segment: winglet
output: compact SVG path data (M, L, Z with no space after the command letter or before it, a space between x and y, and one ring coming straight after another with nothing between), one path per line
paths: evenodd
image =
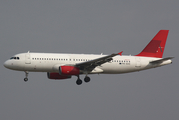
M121 57L123 52L123 51L122 51L118 53Z

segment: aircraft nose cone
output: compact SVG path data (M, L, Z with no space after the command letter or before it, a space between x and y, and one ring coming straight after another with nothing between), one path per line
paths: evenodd
M9 62L7 61L4 62L4 67L9 68Z

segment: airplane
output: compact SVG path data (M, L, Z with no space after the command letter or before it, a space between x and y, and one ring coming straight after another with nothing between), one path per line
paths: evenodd
M25 72L25 76L24 81L28 81L28 76L29 72L47 72L47 76L49 79L56 80L70 79L73 76L77 76L76 84L79 85L83 84L81 78L80 80L80 75L84 74L85 75L84 80L87 84L90 80L89 74L119 74L139 71L158 67L172 63L172 58L174 57L170 57L162 58L164 51L167 38L169 30L160 30L143 50L138 54L134 56L128 56L122 55L123 51L118 53L114 53L109 55L105 55L101 54L100 55L90 54L75 54L53 53L32 53L30 52L17 54L12 57L8 60L4 62L4 67L5 67L12 70L23 71Z

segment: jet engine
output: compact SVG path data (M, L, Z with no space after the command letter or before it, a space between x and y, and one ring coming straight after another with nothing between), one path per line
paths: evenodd
M48 78L51 79L67 79L72 77L68 75L61 75L58 73L52 73L48 72L47 75Z
M59 69L59 74L62 75L79 75L80 73L80 72L79 68L72 66L60 66Z

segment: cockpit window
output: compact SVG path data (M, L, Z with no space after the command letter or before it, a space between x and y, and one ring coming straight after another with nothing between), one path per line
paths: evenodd
M17 57L12 57L9 59L15 59L19 60L21 58Z

